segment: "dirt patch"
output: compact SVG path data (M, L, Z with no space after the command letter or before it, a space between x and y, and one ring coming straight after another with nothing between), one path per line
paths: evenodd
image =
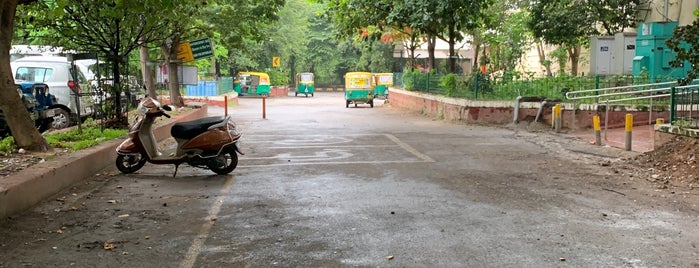
M670 186L693 189L699 187L699 170L697 167L699 163L697 159L699 155L699 139L682 136L675 136L672 140L656 150L645 153L631 159L627 159L627 163L643 168L651 173L651 181Z
M36 164L42 163L54 158L67 154L66 150L62 148L56 148L52 150L53 151L40 153L35 152L15 151L8 155L0 156L0 178L8 176L28 168Z

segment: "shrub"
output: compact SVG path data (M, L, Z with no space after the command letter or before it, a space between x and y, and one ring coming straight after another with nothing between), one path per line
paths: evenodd
M11 136L1 139L0 142L0 154L5 155L9 155L14 149L14 140L12 136Z
M418 71L408 71L404 72L402 77L403 85L404 89L409 90L415 90L415 75L416 77Z
M442 79L439 85L439 86L445 90L444 95L448 97L453 97L457 95L457 91L459 84L458 80L459 76L455 74L446 74Z

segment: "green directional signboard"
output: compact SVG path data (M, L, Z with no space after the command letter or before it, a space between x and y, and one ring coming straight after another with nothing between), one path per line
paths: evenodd
M194 60L211 57L213 56L213 48L211 44L210 40L207 36L206 38L197 39L197 40L190 41L191 50L193 55Z

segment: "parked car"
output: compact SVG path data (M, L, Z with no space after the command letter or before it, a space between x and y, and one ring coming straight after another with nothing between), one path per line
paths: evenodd
M11 67L14 79L18 81L34 83L46 83L50 89L50 93L55 96L57 102L47 108L60 108L53 118L52 128L57 129L65 128L75 124L80 119L90 116L94 113L91 89L82 71L64 57L50 56L27 56L11 62ZM76 79L73 78L72 72L75 72Z

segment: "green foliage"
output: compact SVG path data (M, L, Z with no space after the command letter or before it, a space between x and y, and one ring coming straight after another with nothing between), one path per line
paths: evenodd
M514 12L507 12L503 5L502 10L494 20L497 20L492 29L488 31L484 34L484 41L490 45L490 58L488 59L493 69L507 71L514 70L517 64L521 59L526 50L532 46L534 40L532 34L527 27L530 16L529 12L522 10Z
M11 136L1 139L0 142L0 154L4 155L8 155L13 152L13 151L15 148L15 142L13 137Z
M549 54L555 61L558 64L559 68L559 75L561 75L565 73L566 62L567 62L568 57L567 50L566 46L560 46L555 49Z
M426 0L410 0L406 1L384 0L327 0L326 15L332 19L341 37L349 39L358 37L363 38L370 38L371 33L368 29L374 26L385 33L392 29L400 31L407 28L439 38L447 42L453 48L456 42L464 40L463 31L473 29L482 24L482 17L491 0L475 0L471 1L455 0L436 1ZM449 70L454 71L455 67L453 58L449 65Z
M696 79L699 74L699 20L695 20L691 25L676 28L671 38L666 41L669 48L677 52L677 57L669 63L674 67L680 67L684 64L690 64L693 68L688 71L687 77L679 79L680 84L687 84ZM699 12L698 10L694 12Z
M71 152L91 147L107 141L115 139L123 136L128 132L124 129L106 129L102 130L99 125L90 125L86 123L87 126L83 127L81 132L77 128L64 132L53 132L45 135L46 140L51 146L55 147L66 148Z
M605 35L611 35L620 32L627 28L635 27L639 21L637 17L638 12L648 0L538 0L531 7L532 16L529 25L535 37L544 39L549 43L557 45L580 45L591 35L600 34L596 27L598 25L605 29Z
M393 52L393 46L383 43L378 40L368 40L361 43L366 45L362 46L361 55L358 61L355 70L367 70L374 73L383 73L391 71L394 61L392 54Z
M44 136L49 145L55 148L65 148L72 152L91 147L113 139L123 137L128 131L124 129L106 129L102 130L99 125L95 124L91 119L87 119L81 133L77 128L64 132L53 132L45 134ZM15 150L15 143L14 138L12 136L0 139L0 155L8 155Z
M445 90L444 93L445 96L450 97L456 96L456 93L458 89L459 84L459 76L455 74L446 74L442 79L439 85Z
M404 89L409 90L416 90L415 78L419 73L419 71L415 70L413 71L409 71L403 72L402 76L402 80Z
M589 5L590 13L597 18L598 25L599 25L605 30L600 34L607 35L611 35L622 32L628 28L635 28L643 19L637 16L642 7L647 5L651 0L590 0L585 3Z
M470 74L470 77L468 77L468 82L466 86L473 94L473 96L477 98L481 96L489 95L493 93L493 86L491 82L490 76L488 74L484 74L480 72L475 72Z
M270 84L273 86L278 86L289 85L289 77L288 72L283 71L278 68L273 68L273 69L269 71L270 79Z

